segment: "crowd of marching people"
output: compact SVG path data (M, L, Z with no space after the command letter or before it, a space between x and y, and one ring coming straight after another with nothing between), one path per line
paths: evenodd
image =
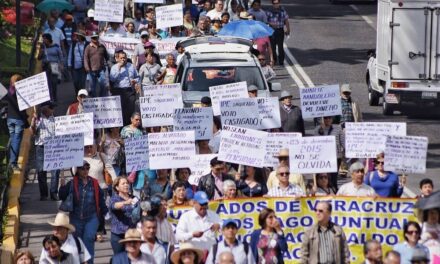
M41 200L61 200L60 211L50 223L53 232L42 240L40 263L59 263L74 264L94 262L95 244L107 239L111 244L112 253L111 264L177 263L283 263L283 256L288 249L286 235L274 210L266 207L258 213L258 227L251 233L249 241L241 241L238 235L240 227L234 219L223 219L209 207L210 201L241 198L272 197L342 196L398 198L402 196L406 181L405 177L384 169L384 153L378 153L376 159L358 160L344 158L344 122L362 122L361 110L351 95L351 89L347 84L341 87L342 115L319 118L313 136L336 136L339 173L318 173L311 178L291 172L289 165L289 151L287 145L276 155L279 165L273 168L262 168L226 163L216 158L210 160L211 171L202 177L197 184L190 184L191 168L130 171L125 170L124 139L168 131L169 127L142 127L139 110L136 104L142 85L173 83L184 47L179 46L162 61L151 41L177 37L190 37L216 34L226 24L232 21L253 19L269 24L275 31L270 38L254 39L255 53L268 80L276 75L271 67L284 64L283 38L291 34L288 21L288 15L279 0L272 0L272 6L264 10L259 0L200 0L197 5L190 0L184 0L184 26L162 29L156 28L154 5L125 1L126 17L123 23L107 23L95 21L91 2L80 0L71 0L76 8L71 12L54 10L48 15L38 56L48 77L51 100L40 105L29 124L25 111L19 111L13 84L24 77L17 75L12 76L7 98L9 107L8 120L11 136L10 166L18 169L17 160L23 129L30 127L35 138L36 167ZM54 110L59 97L61 82L73 80L76 97L67 110L67 115L83 113L84 98L117 95L121 97L124 126L96 131L93 144L84 147L83 165L72 169L72 178L66 179L62 171L46 171L43 166L44 146L55 130ZM428 263L432 257L432 248L440 245L440 208L433 208L420 213L421 224L410 221L405 224L403 232L404 240L383 256L381 242L370 240L364 244L365 263ZM350 263L350 254L343 229L331 221L332 203L321 201L314 207L316 223L304 233L301 243L301 263ZM291 92L283 91L280 97L280 113L282 127L273 131L306 133L300 107L293 105ZM121 48L116 48L113 56L109 56L106 47L99 41L102 36L136 38L140 40L131 57ZM197 141L197 154L216 154L219 150L221 130L221 117L213 117L213 139ZM167 210L179 206L192 207L180 216L176 226L167 219ZM433 180L425 179L420 182L421 199L430 196L434 188ZM15 263L34 263L34 258L30 252L17 252ZM338 187L340 177L351 178L349 182ZM204 96L202 106L211 106L211 99ZM249 96L256 97L255 88L248 86ZM50 172L50 187L46 184Z

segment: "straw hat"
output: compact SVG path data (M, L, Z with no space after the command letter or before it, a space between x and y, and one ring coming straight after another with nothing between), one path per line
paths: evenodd
M195 252L198 256L198 261L201 262L203 258L204 254L203 250L197 248L192 244L188 242L183 242L185 243L180 243L180 247L179 250L173 252L171 256L171 259L172 263L176 264L179 263L180 256L183 251L187 251L189 250Z
M74 226L70 224L70 222L68 214L62 212L58 212L55 218L54 222L48 222L51 226L68 228L67 229L71 232L75 232L75 228Z
M275 158L283 157L289 157L289 150L287 149L281 149L278 154L273 157L277 157Z
M252 20L253 18L252 14L251 16L247 11L243 11L239 13L239 18L245 20Z
M141 243L145 242L142 238L142 236L140 232L135 229L128 229L125 233L124 239L120 240L119 239L119 243L132 242L130 241L141 242Z

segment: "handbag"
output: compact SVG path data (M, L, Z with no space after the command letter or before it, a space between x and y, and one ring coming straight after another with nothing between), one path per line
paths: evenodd
M106 184L110 186L111 185L113 184L113 180L111 175L107 169L105 167L105 163L101 155L101 153L99 153L99 158L100 156L101 161L103 164L103 173L104 179Z
M55 75L59 75L57 76L61 75L61 73L59 63L55 62L49 62L49 66L51 70L51 73Z
M73 179L70 183L69 193L65 200L63 200L59 207L59 210L66 212L73 212L73 201L74 197L73 188Z

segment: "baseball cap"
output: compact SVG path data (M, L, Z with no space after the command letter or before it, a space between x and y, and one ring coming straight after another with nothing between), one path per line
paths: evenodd
M80 95L88 96L88 91L85 89L80 89L78 92L77 96L82 96Z
M341 91L342 93L347 92L351 93L351 91L352 93L351 88L349 84L343 84L341 87Z
M248 88L248 92L251 92L259 90L257 89L259 88L255 85L249 85Z
M199 191L195 193L194 198L195 201L200 204L207 204L209 201L208 197L206 193L202 191Z
M144 30L144 32L143 30L140 34L141 37L145 36L149 36L149 33L148 32Z
M223 222L222 228L224 228L230 225L234 225L237 229L238 227L238 226L237 222L233 219L225 219Z

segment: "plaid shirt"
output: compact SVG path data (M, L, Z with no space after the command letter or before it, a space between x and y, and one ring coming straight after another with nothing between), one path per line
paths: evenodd
M304 196L305 194L301 188L298 185L290 183L288 187L286 189L282 189L280 186L276 186L270 189L268 193L268 196L273 197L278 197L297 196Z
M351 100L348 100L341 98L341 103L342 113L340 122L354 122L354 119L352 107Z
M43 116L36 122L36 128L35 145L44 145L49 138L55 136L55 120L54 116L51 116L47 118Z
M282 29L284 28L285 20L289 18L289 17L286 11L283 7L278 8L280 9L274 9L273 7L266 12L267 16L267 20L268 24L272 26L271 24L274 23L277 25L273 27L276 29Z

